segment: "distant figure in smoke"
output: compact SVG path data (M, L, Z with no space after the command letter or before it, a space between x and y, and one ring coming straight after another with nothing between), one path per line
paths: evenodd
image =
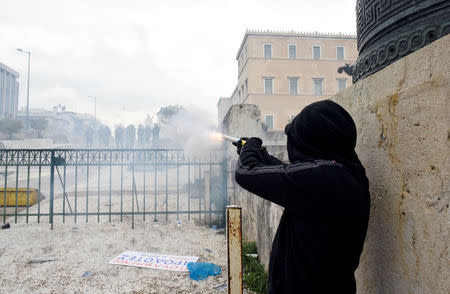
M119 125L120 126L116 126L115 133L115 137L116 147L119 148L123 148L124 146L124 135L125 131L124 127Z
M138 145L139 147L143 147L144 145L145 137L144 139L145 133L145 129L143 125L141 123L138 127L137 133L138 141Z
M145 146L149 146L151 141L152 134L152 130L150 126L148 125L145 126L144 135L144 142Z
M93 142L94 130L92 126L90 124L86 129L85 133L86 141L86 147L92 147Z
M285 208L274 240L270 257L268 293L356 293L354 273L359 263L368 225L370 205L369 183L362 165L354 149L356 144L356 127L350 115L339 105L329 100L312 103L302 110L285 129L287 137L287 148L290 164L285 164L267 153L260 138L250 138L242 147L242 139L237 143L239 158L235 176L237 183L245 189L261 197Z
M108 126L100 126L102 127L99 127L97 134L98 132L97 138L98 136L99 140L103 146L109 146L110 139L111 135L111 132Z
M126 146L128 148L133 148L136 138L136 129L134 125L133 124L129 124L125 130L125 134Z
M152 146L154 147L158 146L159 142L159 137L160 129L158 124L155 124L153 130L152 142Z

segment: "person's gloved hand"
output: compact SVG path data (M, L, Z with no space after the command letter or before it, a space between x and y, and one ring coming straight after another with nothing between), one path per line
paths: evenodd
M232 142L233 145L237 147L237 154L240 155L241 151L243 146L242 141L248 141L248 138L246 137L241 137L238 141L234 142Z

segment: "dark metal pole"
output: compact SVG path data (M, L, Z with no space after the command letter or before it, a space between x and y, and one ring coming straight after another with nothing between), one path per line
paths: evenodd
M145 223L146 215L146 153L144 150L143 172L143 220Z
M222 163L222 179L223 203L223 219L225 222L226 218L226 208L228 201L228 174L227 157L226 152Z
M191 164L190 166L191 160L192 159L188 158L188 220L190 220L190 210L191 192L191 174L190 169L191 171Z
M39 224L40 222L40 206L41 198L40 200L41 190L41 179L42 161L42 153L40 150L39 155L39 163L38 180L38 213L37 220Z
M155 156L154 175L154 210L154 222L158 222L157 215L157 167L157 160Z
M86 211L85 213L86 223L88 222L89 210L89 173L89 159L90 161L89 154L89 150L87 151L86 162L87 163L86 170L86 200L85 207Z
M97 178L97 220L99 223L100 219L100 185L101 169L100 162L101 158L99 153L98 165Z
M110 159L109 166L109 206L109 222L111 222L111 212L112 202L111 204L112 196L112 151L109 151L109 157L110 155L109 161Z
M17 161L16 170L16 174L15 199L15 223L17 223L18 205L18 190L19 172L20 152L17 152Z
M168 163L168 152L166 149L166 157L165 168L166 166L165 174L166 180L165 185L166 191L165 189L166 194L166 198L165 202L166 206L166 221L168 221Z
M27 198L26 219L26 223L30 222L29 221L29 200L30 194L29 196L30 186L30 165L28 165L27 168ZM28 158L29 161L27 162L30 162L30 159ZM30 152L29 155L30 157Z
M28 73L27 90L27 100L26 117L26 129L29 129L29 97L30 79L30 57L31 53L30 52L26 52L28 53Z
M180 202L180 198L179 183L179 167L180 169L179 159L180 151L177 151L177 161L176 165L177 171L176 177L177 183L177 221L179 221Z
M55 151L51 151L51 158L50 177L50 194L49 213L49 221L51 225L51 229L53 230L53 214L54 194L54 188L55 160Z
M132 203L132 229L134 229L134 205L135 187L135 179L134 166L134 162L133 162L131 163L132 175L132 193L131 197ZM134 159L132 160L134 161Z
M8 152L6 152L5 159L5 163L4 186L4 194L3 211L3 223L6 223L6 216L7 198L7 185L8 167Z

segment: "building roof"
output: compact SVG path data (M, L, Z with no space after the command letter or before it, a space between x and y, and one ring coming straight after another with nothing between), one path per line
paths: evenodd
M350 34L336 33L332 33L310 32L298 32L293 30L287 31L262 30L257 30L247 29L239 48L236 56L236 60L238 60L244 45L249 35L250 36L259 36L276 37L299 38L311 38L318 39L316 38L331 39L352 39L356 40L356 35Z
M1 68L10 73L13 75L16 75L14 76L19 77L19 73L6 65L0 62L0 68Z

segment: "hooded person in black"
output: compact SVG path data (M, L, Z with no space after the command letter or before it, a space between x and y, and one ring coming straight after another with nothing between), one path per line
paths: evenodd
M285 129L287 136L287 148L290 164L285 164L268 154L259 138L250 138L241 149L235 176L237 183L245 189L285 208L274 240L270 257L268 293L356 293L354 273L358 266L368 225L370 205L370 197L368 183L365 171L354 150L356 143L356 127L350 115L339 105L329 100L312 103L302 110Z

